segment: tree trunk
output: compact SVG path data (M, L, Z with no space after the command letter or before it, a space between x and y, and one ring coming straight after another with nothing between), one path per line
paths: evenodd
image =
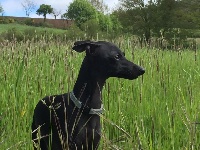
M150 29L149 27L145 32L145 41L148 47L150 46L150 40L151 36Z
M44 22L46 22L46 15L44 13Z

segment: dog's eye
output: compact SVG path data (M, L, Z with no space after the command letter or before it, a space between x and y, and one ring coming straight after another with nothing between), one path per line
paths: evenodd
M122 57L120 56L122 55L119 54L115 55L114 59L115 58L117 60L118 60Z

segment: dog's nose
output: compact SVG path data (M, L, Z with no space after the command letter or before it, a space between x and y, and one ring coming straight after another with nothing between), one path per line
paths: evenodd
M139 67L138 73L140 74L138 75L143 75L145 73L145 69L141 67Z
M141 71L141 75L145 73L145 69L143 68L141 68L140 73Z

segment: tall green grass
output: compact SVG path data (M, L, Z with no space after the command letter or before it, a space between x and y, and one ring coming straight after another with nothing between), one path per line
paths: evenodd
M146 69L146 73L141 77L133 81L121 79L111 78L108 80L103 90L103 99L105 111L102 117L102 137L101 144L99 149L122 149L126 150L135 149L146 149L151 150L156 149L175 150L180 149L184 150L189 149L200 149L200 67L199 50L195 51L184 50L176 51L163 51L152 49L136 49L131 41L121 40L114 41L123 50L126 52L126 57L130 60L142 66ZM40 99L47 95L63 93L67 92L71 90L77 77L84 54L76 53L71 50L74 41L61 42L57 41L50 41L46 42L42 40L39 42L29 42L23 43L9 42L0 46L0 84L0 98L1 102L0 113L0 149L28 149L32 150L31 133L31 126L33 111L35 106Z

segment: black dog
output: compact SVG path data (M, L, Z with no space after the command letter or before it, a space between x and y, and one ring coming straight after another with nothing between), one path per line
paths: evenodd
M97 149L100 141L101 135L100 118L99 114L102 113L102 106L101 92L104 84L106 80L110 77L115 77L128 79L132 80L145 73L144 69L137 65L127 60L124 55L118 47L111 43L103 41L96 42L88 41L79 41L74 43L73 51L81 52L86 51L86 55L82 63L79 73L78 78L75 84L72 92L60 95L48 96L39 101L34 111L33 121L32 126L32 137L34 144L34 148L40 147L42 150L46 150L50 149L55 150L68 150L66 149L75 150L90 150Z

